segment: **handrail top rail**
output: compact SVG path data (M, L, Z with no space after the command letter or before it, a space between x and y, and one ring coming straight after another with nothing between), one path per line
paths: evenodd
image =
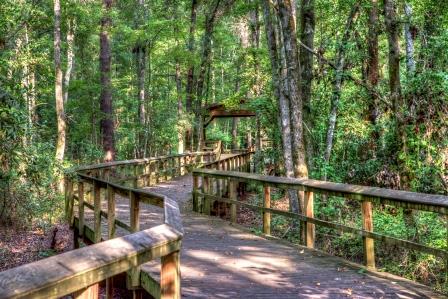
M146 197L146 198L159 200L160 204L151 203L164 209L164 222L172 227L182 235L184 232L181 220L180 211L177 202L164 195L152 192L147 190L128 187L115 183L102 179L90 176L84 174L78 173L77 175L83 180L91 180L101 184L102 185L107 187L107 184L117 190L121 190L127 192L132 192L142 198Z
M177 250L183 235L168 225L163 224L152 228L85 247L7 270L0 273L0 299L9 298L26 298L31 295L37 298L54 298L63 296L128 270L140 263L166 255Z
M148 162L172 158L183 157L187 157L193 155L212 155L214 152L203 151L198 152L186 152L182 154L178 154L168 155L153 157L137 159L125 160L92 164L84 166L80 166L72 168L72 171L85 171L98 169L124 165L135 164L143 164Z
M226 171L207 169L193 169L192 174L205 174L223 177L229 177L239 179L253 180L262 182L266 184L275 184L287 186L297 186L325 191L352 195L353 198L360 197L366 197L371 199L378 198L406 203L437 207L437 212L444 214L448 214L448 196L422 193L366 186L322 181L311 179L305 179L281 177L261 175L231 171Z

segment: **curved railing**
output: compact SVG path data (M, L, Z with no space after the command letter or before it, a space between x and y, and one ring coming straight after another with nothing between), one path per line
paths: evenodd
M74 229L75 247L78 247L77 241L80 236L88 243L98 243L92 245L8 270L0 273L0 298L56 298L71 294L76 298L87 296L91 298L98 297L98 283L105 280L108 299L111 295L113 277L126 272L126 286L131 289L141 287L139 265L161 257L160 283L154 296L164 298L180 298L180 273L179 254L183 232L179 208L176 202L166 196L140 189L183 174L195 167L199 167L217 158L221 151L220 143L211 151L189 153L151 158L103 163L80 167L68 173L66 177L66 210L67 220ZM140 203L144 203L163 208L165 221L158 226L140 231ZM116 218L116 196L129 199L129 221ZM87 213L86 209L93 210L93 215ZM89 220L93 220L93 225L86 225ZM121 230L121 236L117 236L117 229ZM107 220L107 225L103 225L103 219ZM101 208L106 205L107 212Z

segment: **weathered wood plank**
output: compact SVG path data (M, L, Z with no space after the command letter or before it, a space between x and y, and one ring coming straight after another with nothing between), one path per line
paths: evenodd
M281 215L287 217L330 228L346 233L351 233L363 237L363 236L390 244L423 252L446 259L448 256L448 252L444 250L430 247L413 242L377 233L355 228L340 224L309 217L301 214L296 214L291 212L278 210L270 208L265 208L239 201L232 200L228 198L223 198L198 192L198 196L204 196L217 201L232 204L241 205L256 211L267 211L272 214Z
M119 238L117 238L82 248L8 270L0 273L0 298L54 298L64 296L126 271L135 266L179 250L181 237L176 230L164 224L159 226Z
M245 173L230 171L221 171L205 169L194 169L193 173L200 176L206 175L212 177L219 177L217 178L227 177L243 181L253 181L280 188L329 194L335 196L342 196L361 201L366 198L372 201L378 201L382 203L419 210L435 212L443 214L448 214L448 196L419 193L364 186L321 181L309 179L298 179L282 177L266 176L249 173Z
M180 255L179 251L177 251L161 257L161 265L162 263L161 272L161 279L160 283L161 297L163 299L180 299L180 292L181 288L180 283Z

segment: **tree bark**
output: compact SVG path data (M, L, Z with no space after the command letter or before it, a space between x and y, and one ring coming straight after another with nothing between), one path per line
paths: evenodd
M309 170L311 170L313 166L312 161L314 149L311 131L313 127L313 124L311 112L311 95L313 76L313 53L309 51L303 51L302 48L299 52L299 57L301 70L300 79L300 88L303 104L304 134L307 162ZM315 12L314 14L314 0L302 0L300 7L300 39L302 43L310 49L314 51Z
M335 75L333 82L333 94L331 100L331 105L328 124L326 139L326 146L324 156L325 163L328 165L330 160L331 153L333 145L335 129L337 120L338 109L340 100L342 83L343 81L343 73L345 66L345 50L347 46L352 28L354 23L358 17L359 7L359 3L356 3L352 8L349 16L346 22L345 29L337 50L337 57ZM325 171L324 175L323 180L326 180L327 174Z
M296 177L304 178L308 178L308 171L306 163L306 157L303 136L303 104L299 88L299 75L300 73L298 55L297 42L294 17L292 11L291 0L278 0L278 11L281 25L283 40L283 44L285 51L285 59L288 67L287 70L287 78L289 90L290 111L291 123L293 135L292 143L293 149L294 172Z
M370 88L376 90L378 86L379 76L379 63L378 40L378 4L377 0L371 0L371 5L368 9L368 25L367 48L368 55L367 60L367 83ZM377 93L369 92L368 112L367 113L369 121L373 128L370 145L370 149L372 156L376 156L376 144L379 138L379 133L376 127L379 114L378 101L378 97Z
M415 72L416 66L415 60L414 57L414 42L411 30L412 26L412 9L409 3L406 2L404 5L404 10L406 18L405 25L404 23L404 28L406 47L406 63L407 73L409 77L412 77Z
M64 104L66 104L68 100L68 91L71 77L74 63L74 40L75 36L74 31L75 21L73 20L69 20L68 22L67 41L67 68L65 73L64 84Z
M103 6L104 12L101 21L100 44L100 79L101 83L100 106L100 110L102 114L101 118L100 125L104 155L104 162L114 161L115 157L114 134L113 112L112 99L111 70L111 60L110 37L109 38L112 22L110 14L112 9L112 0L103 0Z
M286 177L294 177L294 171L292 155L291 133L290 116L289 103L287 97L283 90L287 90L286 72L286 68L283 68L279 55L280 55L277 42L277 38L270 6L270 0L263 0L263 6L264 20L267 44L271 63L272 83L275 99L276 97L279 109L280 117L282 148L282 153L285 166L285 173ZM283 88L279 85L284 84ZM282 71L284 75L280 75Z
M186 113L193 113L194 86L194 63L193 58L195 46L195 38L196 22L197 8L198 0L192 0L191 9L190 24L189 35L189 39L187 47L191 57L190 58L189 66L187 72L186 95ZM185 131L185 146L187 150L192 151L193 139L191 126Z
M55 100L56 104L57 124L57 133L56 156L56 161L62 162L64 158L65 151L66 137L66 124L64 107L63 92L63 75L61 67L61 15L60 0L54 0L54 56L55 78Z

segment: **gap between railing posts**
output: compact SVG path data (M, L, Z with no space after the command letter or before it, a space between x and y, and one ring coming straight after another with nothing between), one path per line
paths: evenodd
M208 209L202 210L198 208L201 204L200 199L208 205L208 201L225 203L230 206L230 221L237 222L237 206L243 206L261 213L263 226L263 233L267 235L271 234L271 215L277 215L302 221L305 229L305 245L309 248L315 248L316 225L335 230L340 233L351 233L362 238L364 257L364 264L369 268L375 268L375 245L374 240L380 241L384 244L388 244L433 255L442 259L448 266L448 253L446 249L432 247L411 241L375 232L373 227L374 217L373 210L375 205L387 205L435 213L447 220L448 214L448 196L426 194L392 190L379 188L335 183L305 179L293 179L281 177L265 176L249 173L229 171L235 169L236 165L224 163L230 166L224 170L210 169L194 169L193 174L193 195L195 211L209 213ZM358 228L335 222L314 218L315 207L314 196L320 193L330 196L344 197L360 204L359 213L363 228ZM283 210L271 208L271 202L272 188L286 190L292 190L304 192L305 202L305 208L303 214L298 214ZM262 202L261 206L238 200L237 187L240 182L258 184L263 186ZM229 191L227 197L223 191L212 193L209 187L211 180L218 180L229 181ZM200 177L203 182L201 188L199 184ZM448 239L448 227L444 227L447 231L447 241Z

